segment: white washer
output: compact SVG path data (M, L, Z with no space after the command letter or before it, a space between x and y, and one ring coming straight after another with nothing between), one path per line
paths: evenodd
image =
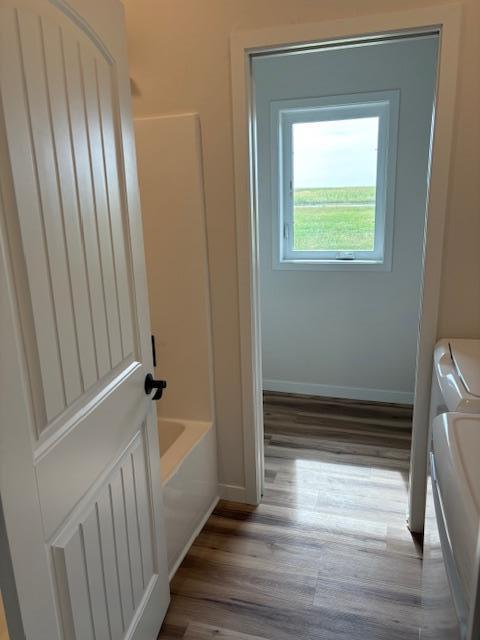
M430 415L430 424L437 415L446 412L480 413L480 340L474 339L442 339L437 344L434 351Z
M422 590L424 619L421 634L422 640L466 640L468 632L468 617L473 595L470 591L473 571L478 571L475 554L480 515L480 468L477 462L480 451L480 339L443 339L437 343L434 353L430 413L429 464L430 469L427 492Z
M423 611L422 640L472 640L469 620L474 610L478 611L478 577L479 573L477 545L480 517L480 466L478 462L480 447L480 414L444 413L434 418L432 431L433 435L430 456L430 476L428 486L423 561L422 591Z

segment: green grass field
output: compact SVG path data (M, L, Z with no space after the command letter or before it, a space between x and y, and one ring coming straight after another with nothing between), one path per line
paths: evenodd
M301 189L295 190L294 197L294 250L336 250L341 251L372 250L374 241L375 205L375 187L342 187L336 188Z

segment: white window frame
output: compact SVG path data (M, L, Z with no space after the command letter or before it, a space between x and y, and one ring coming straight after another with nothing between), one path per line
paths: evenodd
M390 271L392 267L392 256L398 121L399 105L399 90L307 99L276 101L271 104L272 168L272 202L274 234L273 269L344 270L377 270ZM379 121L376 189L374 250L370 251L305 251L293 249L293 173L292 128L297 123L361 118L378 117Z

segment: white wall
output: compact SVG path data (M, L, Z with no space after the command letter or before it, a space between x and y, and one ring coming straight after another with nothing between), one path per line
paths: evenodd
M437 37L431 36L357 48L307 53L302 55L259 57L253 63L258 149L258 177L259 189L261 308L264 388L268 390L335 396L367 400L408 403L413 401L424 229L431 122L436 74ZM400 90L400 99L394 216L392 271L355 271L350 269L342 271L275 270L272 265L274 206L272 202L271 167L276 160L272 155L270 104L275 100L333 96L394 89Z
M154 117L135 120L138 171L140 187L152 329L156 339L157 368L156 376L167 380L168 385L161 400L157 404L157 413L164 417L209 421L213 420L213 397L210 308L201 149L199 115L185 114L171 117Z
M439 4L439 0L247 0L125 0L130 69L134 85L133 105L136 116L191 111L198 112L202 123L203 151L214 343L214 358L219 455L219 474L222 482L243 486L244 478L239 327L235 223L229 37L234 30L337 19ZM476 0L463 0L464 16L461 37L460 66L456 123L454 139L443 269L439 334L475 337L480 335L480 180L480 75L477 68L480 55L480 3ZM459 0L445 0L444 4L457 4Z

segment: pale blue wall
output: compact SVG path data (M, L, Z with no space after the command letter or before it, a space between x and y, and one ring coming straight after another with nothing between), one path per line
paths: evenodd
M347 387L342 395L395 401L408 400L413 394L418 320L430 129L435 82L437 38L430 37L397 41L365 47L348 48L297 55L257 58L253 64L259 152L259 197L261 276L261 309L264 381L299 382L306 392L329 391L321 387ZM393 267L391 272L274 271L272 267L272 214L270 200L270 100L304 98L400 89L400 109L394 228ZM290 390L301 392L301 387L289 385Z

